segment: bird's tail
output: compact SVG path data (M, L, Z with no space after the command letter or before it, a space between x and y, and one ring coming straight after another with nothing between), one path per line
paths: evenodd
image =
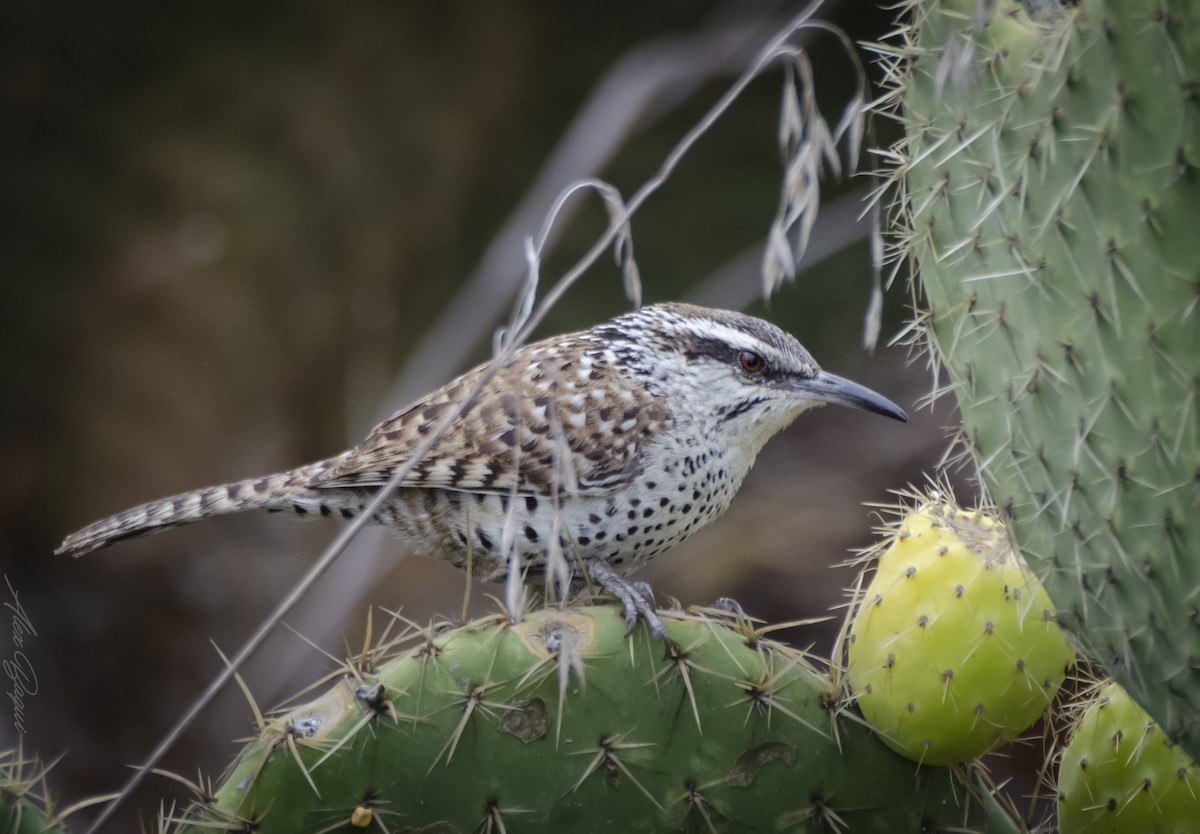
M277 474L194 490L140 505L93 523L66 537L55 553L79 556L115 543L173 527L192 523L209 517L258 509L278 510L291 509L302 515L319 503L309 485L314 477L330 465L331 461L322 462Z

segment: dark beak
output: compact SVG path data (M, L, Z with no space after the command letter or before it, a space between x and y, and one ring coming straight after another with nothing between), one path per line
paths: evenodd
M855 382L824 371L819 371L816 376L810 379L797 380L794 384L797 389L817 399L864 410L905 422L908 420L906 413L898 406L883 396Z

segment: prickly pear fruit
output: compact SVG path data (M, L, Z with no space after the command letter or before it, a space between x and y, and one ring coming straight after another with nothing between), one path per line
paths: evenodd
M1063 753L1059 773L1059 832L1066 834L1192 834L1200 830L1200 769L1179 746L1173 744L1144 710L1116 683L1108 683L1084 710Z
M885 742L902 754L925 764L945 765L976 758L1001 743L1012 739L1036 722L1058 690L1075 653L1055 621L1053 605L1038 582L1014 554L1002 524L981 512L966 512L948 503L928 503L905 516L879 559L876 574L860 599L848 638L849 680L864 716L880 731Z

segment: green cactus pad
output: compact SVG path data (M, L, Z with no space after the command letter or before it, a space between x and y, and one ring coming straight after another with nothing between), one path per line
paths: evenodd
M61 814L57 813L48 791L46 775L49 769L36 757L28 757L21 748L0 751L0 831L4 834L63 834L66 830Z
M239 757L219 789L170 830L203 834L223 825L234 831L251 822L256 834L372 830L438 832L794 831L916 832L929 830L1016 831L985 792L957 784L952 772L922 770L888 750L865 726L838 713L841 693L828 675L815 671L801 654L762 638L741 618L692 615L664 616L669 644L652 640L641 626L628 638L619 606L538 611L516 626L499 617L453 630L413 632L414 645L372 670L345 678L317 700L271 720Z
M1200 829L1200 769L1180 747L1173 745L1140 706L1117 683L1109 683L1084 710L1061 759L1059 775L1059 829L1062 834L1193 834Z
M973 759L1024 732L1039 718L1060 687L1075 654L1054 619L1053 606L1042 587L1014 555L1002 526L983 513L967 513L947 504L929 504L907 514L896 529L859 604L848 638L849 680L864 716L880 731L885 742L900 753L924 764L945 765Z
M906 191L902 253L915 258L927 304L924 322L962 412L964 438L1025 559L1047 587L1063 625L1076 633L1094 659L1127 688L1172 737L1200 756L1200 5L1190 0L1081 0L1076 4L930 0L914 5L916 22L894 63L897 101L901 90L907 140L895 150L896 172Z
M23 803L18 799L0 795L0 831L4 834L60 834L66 830L58 824L50 822L40 810Z

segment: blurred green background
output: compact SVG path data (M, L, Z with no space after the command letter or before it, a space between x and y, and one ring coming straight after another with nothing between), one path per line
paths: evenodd
M67 801L114 788L221 666L210 640L230 655L338 531L334 522L302 524L265 514L222 519L131 542L80 560L52 556L63 535L100 516L183 489L279 470L342 451L385 414L487 356L493 327L508 313L523 266L521 239L537 232L551 197L575 177L602 175L629 196L800 4L717 2L516 3L120 2L7 3L0 11L0 339L3 345L0 423L0 563L37 633L26 645L39 686L24 702L24 746L48 757L67 752L50 781ZM823 184L824 215L812 245L831 251L764 306L758 297L758 256L778 199L782 166L776 139L782 72L759 79L632 222L646 301L689 298L748 307L796 333L825 367L878 389L910 410L909 426L835 408L808 415L770 444L727 516L643 572L661 598L699 604L732 595L752 614L779 621L829 615L855 571L831 568L871 541L875 502L930 472L946 446L949 406L917 412L914 403L932 387L924 361L891 347L867 356L859 346L872 277L864 230L852 223L869 178ZM418 621L462 611L463 577L441 562L406 557L402 544L370 529L287 621L298 632L339 658L361 645L368 605L397 609ZM251 713L235 689L225 694L165 763L185 775L218 773L251 727ZM295 633L281 629L243 673L264 710L334 666ZM557 307L538 335L583 327L629 308L608 256ZM854 88L852 67L832 37L813 36L810 48L826 116L835 122ZM567 222L561 242L542 268L548 282L589 247L606 223L594 200ZM824 13L857 40L876 40L890 27L891 13L857 0L827 3ZM837 622L791 630L790 639L828 655ZM152 778L139 803L143 819L152 818L160 798L184 796L174 783ZM902 327L906 294L897 287L886 296L883 343ZM0 740L13 745L19 734L5 715ZM472 611L488 611L487 587L475 591Z

